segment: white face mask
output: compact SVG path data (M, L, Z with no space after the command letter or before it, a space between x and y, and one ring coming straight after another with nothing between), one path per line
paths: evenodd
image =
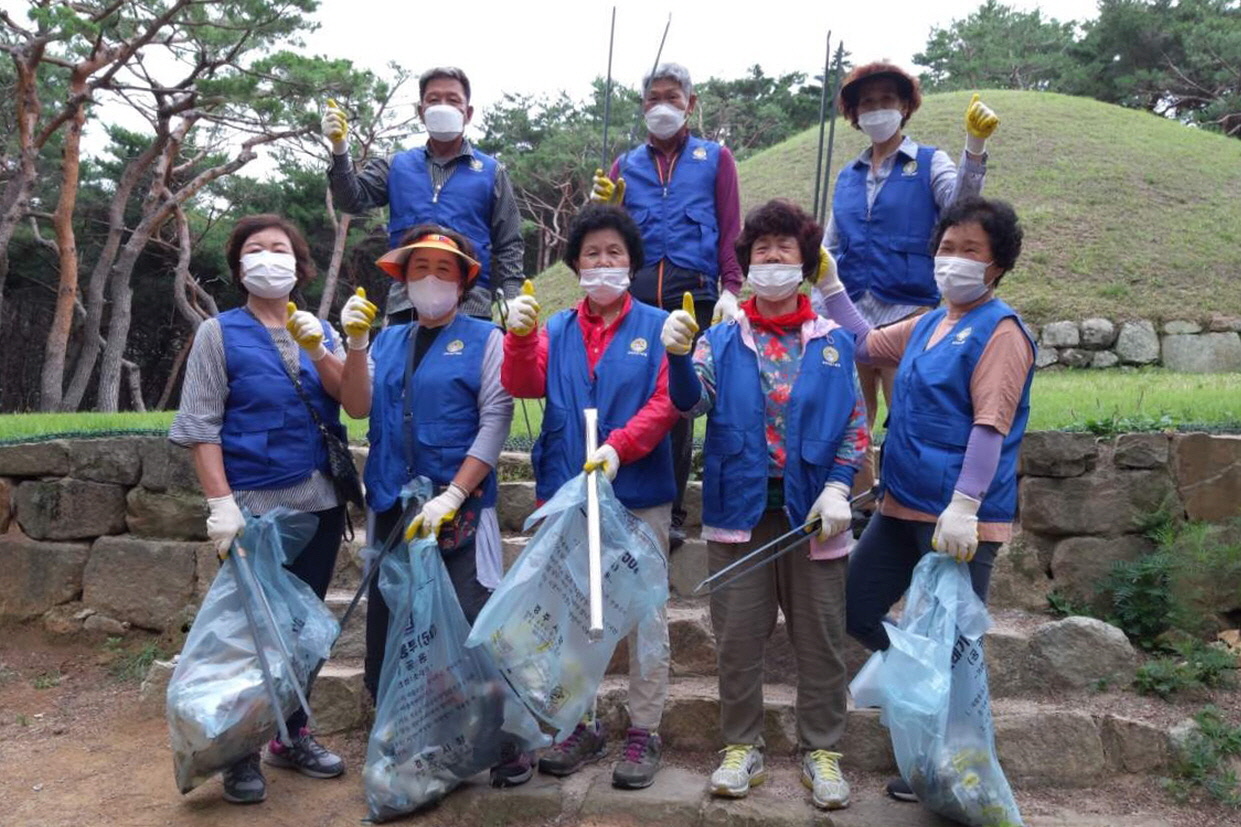
M436 104L425 108L423 114L423 120L430 137L435 140L445 142L454 140L463 133L465 121L463 113L454 106L443 104Z
M885 109L858 114L858 125L874 142L881 143L892 137L900 127L903 116L900 110L890 109Z
M936 256L934 260L934 276L939 290L948 301L955 304L968 304L982 297L989 290L985 282L986 270L989 264L971 259L947 256Z
M645 113L645 122L651 134L662 140L667 140L676 134L686 122L687 116L686 112L666 103L659 103Z
M622 295L628 288L630 283L630 276L628 268L622 267L613 267L609 268L596 268L584 269L580 271L580 285L588 297L600 305L609 305Z
M278 253L266 250L241 255L240 262L243 285L250 294L266 299L277 299L289 295L296 283L296 257L289 253Z
M440 319L448 315L458 305L458 283L441 280L433 275L427 275L415 281L406 281L407 293L421 320L432 321Z
M757 296L768 301L777 302L788 298L797 291L803 278L802 264L752 264L749 269L747 280Z

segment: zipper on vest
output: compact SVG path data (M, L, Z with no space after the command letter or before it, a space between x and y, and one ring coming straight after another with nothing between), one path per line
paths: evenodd
M433 192L432 203L434 204L438 202L438 198L442 187L442 183L433 183Z

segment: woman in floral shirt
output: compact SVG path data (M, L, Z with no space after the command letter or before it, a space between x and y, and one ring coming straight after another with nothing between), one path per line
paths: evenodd
M776 199L751 211L736 245L739 261L755 296L743 303L740 319L712 327L700 340L691 361L688 351L697 326L688 312L675 311L666 322L662 337L669 356L669 389L674 405L688 416L707 414L703 480L703 536L708 542L710 571L715 572L802 523L818 533L807 550L796 550L711 595L711 617L718 651L721 728L727 747L710 784L713 794L740 798L763 779L763 647L774 626L777 606L783 611L797 659L797 719L803 783L812 790L815 805L827 809L847 807L850 789L840 773L837 745L845 730L846 682L843 658L845 575L851 517L849 491L870 439L854 366L854 338L848 331L816 315L799 287L818 276L821 228L794 203Z

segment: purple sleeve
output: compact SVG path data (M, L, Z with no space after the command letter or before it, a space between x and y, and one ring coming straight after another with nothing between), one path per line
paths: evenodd
M972 427L965 452L962 468L955 485L955 490L975 499L981 501L992 483L999 461L1004 437L999 431L987 425L976 424Z
M858 344L855 353L856 360L866 365L871 361L868 346L868 335L874 328L858 311L844 289L823 300L823 305L826 316L854 334Z
M715 186L716 219L719 232L718 257L721 287L739 295L741 290L743 278L736 254L735 243L741 229L741 212L738 173L735 160L728 147L721 147Z

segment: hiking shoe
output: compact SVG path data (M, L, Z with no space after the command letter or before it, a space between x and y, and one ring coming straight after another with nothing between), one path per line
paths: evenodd
M889 780L885 787L886 793L893 799L905 802L916 802L919 800L910 785L901 777L897 777Z
M223 799L231 803L240 804L252 804L264 801L267 795L267 785L260 767L260 755L255 752L223 771Z
M490 773L490 783L492 787L500 788L516 786L526 783L533 776L534 764L530 755L520 750L514 742L508 741L502 745L500 753L501 763L491 768Z
M308 729L303 727L292 740L292 745L286 746L275 740L269 742L265 762L272 766L297 770L301 774L314 778L332 778L342 775L345 769L343 759L320 745Z
M848 783L843 779L839 765L840 753L820 749L806 753L802 763L802 784L812 790L812 799L814 804L821 809L842 809L849 805L850 789Z
M713 795L734 798L742 798L748 795L749 789L764 782L766 777L762 753L755 745L733 744L721 751L724 756L719 767L712 775L710 781L710 791Z
M560 777L570 775L580 770L586 764L595 762L607 755L606 728L596 719L591 724L579 723L570 735L561 742L552 746L538 761L538 771Z
M640 789L650 786L660 765L662 743L658 735L647 729L630 727L627 731L626 743L621 755L621 760L614 766L612 781L614 787L626 789Z

